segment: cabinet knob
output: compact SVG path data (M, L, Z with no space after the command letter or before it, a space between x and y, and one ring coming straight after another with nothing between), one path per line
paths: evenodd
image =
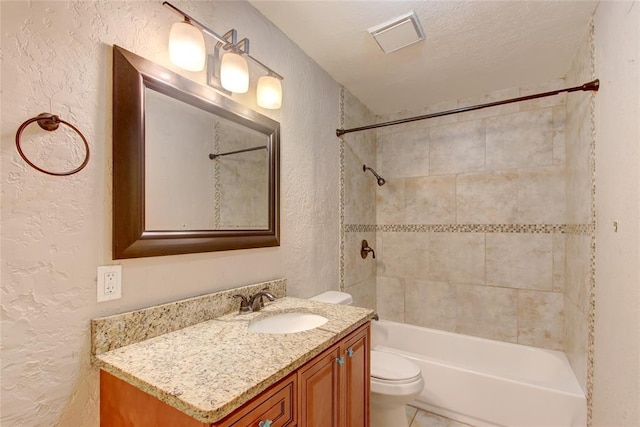
M352 357L354 353L354 352L353 348L348 348L346 354L350 357Z
M271 420L264 420L259 422L258 427L269 427L271 426L273 421Z
M343 366L344 362L345 361L343 356L339 356L341 357L336 358L336 360L339 365L339 366Z

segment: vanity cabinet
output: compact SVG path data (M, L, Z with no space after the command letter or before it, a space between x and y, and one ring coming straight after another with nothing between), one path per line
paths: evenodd
M369 364L370 328L368 322L302 366L223 419L213 423L203 423L103 370L100 371L100 427L337 427L369 427Z
M295 372L268 389L261 394L220 421L213 423L204 423L195 419L105 371L101 371L100 384L100 427L258 427L296 427L297 376Z
M298 427L369 427L369 403L370 369L369 365L370 337L368 324L352 333L339 343L326 350L303 367L298 371L299 397L299 420Z

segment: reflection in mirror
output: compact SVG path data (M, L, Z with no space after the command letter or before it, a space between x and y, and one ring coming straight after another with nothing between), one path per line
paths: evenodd
M145 229L154 231L167 230L209 230L268 229L269 163L268 146L269 140L265 135L151 89L145 87L145 180Z
M221 95L209 87L200 85L115 45L113 55L113 259L279 246L279 123Z

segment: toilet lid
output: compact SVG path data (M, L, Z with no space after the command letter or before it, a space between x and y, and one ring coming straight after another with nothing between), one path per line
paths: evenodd
M371 377L387 380L396 381L410 379L420 375L421 375L420 368L408 359L394 354L380 351L372 350L371 353Z

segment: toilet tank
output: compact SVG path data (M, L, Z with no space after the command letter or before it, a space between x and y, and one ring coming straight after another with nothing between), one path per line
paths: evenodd
M335 304L346 305L350 305L354 302L351 294L343 292L335 291L327 291L310 298L312 300Z

